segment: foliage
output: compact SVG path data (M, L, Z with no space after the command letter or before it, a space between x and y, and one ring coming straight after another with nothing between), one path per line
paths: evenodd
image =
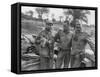
M75 23L75 22L77 19L85 22L85 23L89 23L88 22L87 14L90 14L90 11L88 10L75 9L69 9L64 11L64 15L68 16L71 15L72 15L73 18L72 23L76 24Z
M40 7L42 8L38 7L35 9L38 14L38 16L41 20L42 18L43 13L44 14L48 14L49 13L49 9L47 8Z
M32 18L34 13L32 10L31 10L30 10L26 13L29 14Z
M60 21L61 23L61 21L63 17L64 16L59 16Z

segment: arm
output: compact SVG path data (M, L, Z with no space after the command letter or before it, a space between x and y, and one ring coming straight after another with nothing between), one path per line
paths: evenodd
M60 40L59 32L57 33L56 34L54 38L54 41L57 42L61 41Z
M90 47L93 51L94 53L95 51L95 42L93 42L92 38L88 37L86 38L88 45L89 43Z
M35 41L36 44L40 44L41 43L42 33L41 31L36 38Z

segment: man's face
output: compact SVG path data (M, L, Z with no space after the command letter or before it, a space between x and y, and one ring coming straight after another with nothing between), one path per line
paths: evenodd
M51 30L51 25L46 25L46 30L49 31Z
M81 27L80 23L76 23L75 28L75 32L77 33L81 32Z
M63 28L65 32L69 32L69 26L68 25L64 25Z

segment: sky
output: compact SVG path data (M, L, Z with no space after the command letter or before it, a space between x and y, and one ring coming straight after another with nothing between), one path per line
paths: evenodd
M51 19L52 14L56 15L53 17L57 20L59 20L59 16L63 16L63 21L65 17L63 13L63 9L61 8L49 8L50 11L48 15L48 17L51 21L52 17ZM95 11L94 10L90 10L89 9L90 13L91 14L87 15L88 21L88 25L92 24L95 25ZM34 11L34 16L32 17L37 17L38 15L36 11L35 10L36 7L24 6L21 8L21 12L24 13L28 12L30 10ZM44 20L47 16L47 14L44 14L43 16Z

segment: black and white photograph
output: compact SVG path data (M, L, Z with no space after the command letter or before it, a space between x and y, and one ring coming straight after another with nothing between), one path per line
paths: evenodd
M21 71L41 70L54 69L61 69L80 68L94 67L96 66L95 61L96 61L95 48L95 25L96 27L95 20L95 10L82 9L64 8L45 7L26 6L21 6Z

